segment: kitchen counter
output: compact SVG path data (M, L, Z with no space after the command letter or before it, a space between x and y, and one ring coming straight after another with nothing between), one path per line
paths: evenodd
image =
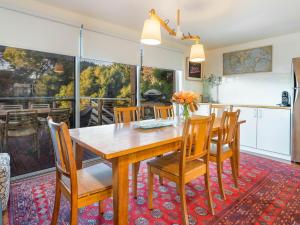
M283 109L290 110L291 108L292 107L282 106L278 106L274 105L276 106L259 105L249 105L237 104L233 104L233 106L237 107L241 107L256 108L262 108L277 109Z
M261 108L278 109L282 109L289 110L292 108L288 106L282 106L272 105L274 106L268 105L263 105L241 104L228 104L212 103L199 103L202 104L206 104L223 105L231 105L235 107L239 107L256 108Z

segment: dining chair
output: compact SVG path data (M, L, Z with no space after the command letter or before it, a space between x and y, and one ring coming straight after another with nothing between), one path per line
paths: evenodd
M115 107L114 110L115 123L117 124L122 123L129 123L135 121L139 121L140 119L140 109L139 107L135 107L131 106L133 107ZM133 190L133 194L136 199L137 196L137 179L138 173L140 166L140 162L137 162L132 164L132 176Z
M145 118L145 107L144 106L140 106L139 108L140 116L140 120L146 119Z
M237 181L238 168L236 164L236 154L234 153L235 147L236 149L235 142L236 134L240 110L233 112L229 112L225 111L223 112L220 124L220 129L217 137L212 138L212 141L210 151L210 161L217 163L217 171L219 188L221 192L224 201L226 198L223 186L222 178L223 166L223 162L228 159L230 159L233 179L236 187L238 187L238 179Z
M23 109L23 105L1 105L1 108L0 109L3 110L22 110Z
M31 136L33 137L33 151L38 153L37 154L38 158L40 158L40 152L38 140L38 130L37 111L35 110L20 110L16 111L8 111L6 116L6 120L4 130L3 147L4 151L8 151L8 139L11 137L18 138L16 137Z
M231 112L232 110L232 105L227 105L215 104L211 104L210 113L214 113L215 114L217 118L221 118L223 113L224 112L226 111Z
M65 195L66 199L70 202L71 213L70 214L70 225L77 225L78 217L78 209L94 203L99 203L99 214L102 214L103 208L101 205L101 201L112 196L112 169L107 165L103 163L99 163L79 170L77 170L73 152L72 144L68 128L65 122L57 123L53 122L52 118L48 116L48 124L54 148L56 171L56 176L55 199L51 225L56 225L57 223L59 212L61 194Z
M50 116L53 120L54 122L58 123L63 122L67 124L70 129L70 108L51 108L48 116Z
M174 110L173 105L169 105L171 106L154 106L154 111L155 119L174 119Z
M210 142L215 115L213 114L205 118L196 116L186 120L183 130L182 145L181 150L152 160L147 163L148 167L148 205L149 209L153 209L153 190L154 174L170 180L176 183L177 185L181 200L182 214L182 221L185 225L189 224L188 219L185 185L191 181L201 176L204 176L205 180L206 189L208 197L208 205L212 214L214 213L212 198L210 189L209 170L209 162Z
M50 108L50 104L31 104L30 107L32 109L37 109Z
M139 121L140 119L140 111L139 107L136 107L132 106L130 107L114 107L114 112L115 122L116 124L121 123L128 123L134 121Z

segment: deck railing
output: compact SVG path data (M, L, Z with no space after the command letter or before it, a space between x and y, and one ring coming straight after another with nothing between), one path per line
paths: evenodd
M127 106L131 105L131 99L129 98L99 98L85 97L81 97L82 106L84 107L88 107L88 106L92 107L92 111L90 119L89 126L96 125L110 124L114 122L114 117L113 108L116 107L123 106Z

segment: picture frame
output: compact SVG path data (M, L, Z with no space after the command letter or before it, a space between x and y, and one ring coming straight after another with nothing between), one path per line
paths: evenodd
M191 62L189 61L189 57L187 57L186 60L186 80L197 81L202 81L203 77L203 63L199 63Z

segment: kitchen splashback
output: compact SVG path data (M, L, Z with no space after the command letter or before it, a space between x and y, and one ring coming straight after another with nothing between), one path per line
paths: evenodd
M220 103L243 104L252 104L271 105L275 105L281 103L281 95L282 91L288 91L291 95L292 80L290 74L260 73L256 74L246 74L238 76L224 76L222 83L219 87L219 99L218 97ZM213 88L211 91L212 96L215 101L217 99L216 92L217 94L216 88Z

